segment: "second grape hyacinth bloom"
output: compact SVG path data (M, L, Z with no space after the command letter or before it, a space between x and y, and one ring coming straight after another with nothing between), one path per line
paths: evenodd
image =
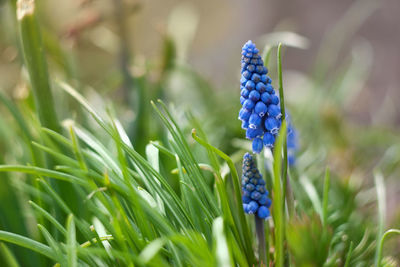
M245 213L251 214L255 214L258 218L265 219L270 217L270 213L269 208L271 204L271 201L268 197L268 192L265 186L265 182L256 166L255 159L254 161L253 156L248 153L246 153L243 158L242 179L242 194L243 206Z
M242 107L239 113L239 118L242 122L242 128L246 130L246 138L252 140L252 149L254 153L260 153L264 146L272 149L275 139L280 127L282 114L279 105L279 99L275 92L271 84L271 80L267 75L268 71L260 55L258 50L252 41L248 41L242 48L241 85L241 93L240 102Z
M287 113L286 116L286 120L288 124L287 137L287 157L289 166L294 166L296 161L296 153L298 149L298 141L297 132L292 123L290 117Z

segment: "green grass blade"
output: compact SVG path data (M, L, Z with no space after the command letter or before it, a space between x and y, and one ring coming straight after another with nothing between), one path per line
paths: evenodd
M158 143L157 141L151 141L150 144L151 144L157 148L158 150L172 159L175 159L175 155L172 151Z
M33 146L34 146L51 155L55 158L59 160L59 162L64 162L62 163L67 164L70 166L79 166L77 162L69 157L62 153L60 153L48 147L42 145L36 142L32 142Z
M283 156L282 169L283 173L282 177L283 181L283 194L286 201L284 201L283 205L287 202L289 214L291 217L294 213L294 201L292 193L290 189L290 182L287 171L288 162L287 155L287 142L285 137L283 147ZM277 65L279 84L280 107L282 115L282 121L286 121L286 117L285 104L283 88L282 67L282 45L283 44L279 43L277 51Z
M32 201L29 201L29 204L39 213L51 223L65 236L67 232L65 228L49 213L45 210Z
M138 255L140 261L144 264L148 264L157 254L162 249L166 242L166 240L162 238L158 238L149 243L140 253L139 256Z
M90 105L86 99L78 92L76 90L66 83L62 82L58 82L58 84L61 88L62 89L78 101L92 116L100 125L104 125L104 121L103 120Z
M278 46L277 55L277 63L278 73L279 87L280 105L282 116L282 120L285 120L286 115L285 110L285 106L283 88L282 67L282 46L281 42Z
M321 219L322 222L323 220L323 210L320 198L319 197L317 191L315 187L311 182L308 177L304 176L301 176L299 180L301 185L303 186L304 190L307 194L306 194L310 200L313 206L315 211L317 212Z
M45 238L47 242L52 249L54 253L58 263L62 264L62 267L65 263L65 261L61 250L60 243L57 242L51 235L45 227L39 224L38 223L38 227L41 232Z
M230 260L230 255L228 247L227 241L224 230L224 225L223 220L220 216L214 220L213 225L213 234L215 242L215 256L217 260L217 266L226 267L232 266Z
M75 133L74 129L71 124L69 127L70 138L72 142L72 145L76 160L78 161L80 169L87 173L88 169L85 161Z
M390 229L385 232L380 240L378 245L377 248L377 255L376 260L375 267L381 267L382 253L384 242L389 236L395 234L400 235L400 229Z
M67 259L68 267L77 267L78 264L77 259L76 238L76 231L75 227L74 218L72 214L70 214L67 219L67 227L66 225L67 231L67 236L66 241L67 247L66 245L67 251Z
M42 43L42 39L35 13L35 1L23 0L18 0L17 5L17 16L20 33L20 37L22 45L25 63L27 67L29 75L36 106L36 110L39 116L40 121L42 125L55 131L59 132L62 131L58 122L54 106L50 85L47 64L44 53L44 48Z
M286 121L283 120L279 135L274 147L274 154L273 173L274 177L273 192L273 216L275 228L275 257L276 267L283 267L284 263L284 229L285 219L283 206L284 198L282 187L281 177L282 171L282 150L285 143L287 127L286 125Z
M13 165L0 165L0 172L18 172L36 175L39 176L44 176L73 183L75 183L81 185L87 185L87 182L77 177L67 174L43 168L35 167L31 166Z
M353 242L350 242L350 246L346 259L344 267L349 267L350 265L351 258L353 250Z
M322 219L324 227L325 226L327 225L328 209L329 194L330 182L330 173L328 167L326 170L324 182L323 201L323 205L322 209L323 217L322 215L323 221Z
M56 261L57 260L53 253L53 250L48 246L36 241L26 237L16 234L0 230L0 240L14 244L19 246L24 247L38 253L43 255L51 259Z
M377 171L374 174L374 178L376 189L377 196L378 210L378 229L376 239L377 244L380 244L379 243L382 238L385 226L386 208L386 194L385 190L384 179L381 173ZM375 265L379 267L379 260L380 254L379 256L380 247L378 246L376 247L375 260Z
M56 204L67 214L68 214L72 213L71 209L68 206L63 200L47 182L43 179L39 179L39 182L45 191L47 191L48 195L53 198Z
M0 253L1 255L8 267L18 267L20 266L17 260L10 249L2 242L0 242Z

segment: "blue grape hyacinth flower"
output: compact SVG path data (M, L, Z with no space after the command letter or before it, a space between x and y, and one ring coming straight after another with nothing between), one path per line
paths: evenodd
M290 117L287 113L286 115L286 119L288 123L287 138L287 157L289 166L294 166L296 161L296 153L298 149L298 139L297 132L292 123Z
M268 192L265 186L265 182L256 166L256 163L251 154L247 153L243 156L242 179L242 196L243 206L245 213L250 214L255 214L258 218L265 219L270 217L270 213L269 208L271 205L271 201L268 197Z
M241 71L240 87L241 91L240 96L240 101L242 108L239 113L239 118L242 122L242 128L246 130L246 138L252 140L252 149L254 153L260 153L264 147L273 148L276 136L279 131L282 116L279 104L279 97L275 94L275 90L271 84L271 80L267 75L268 71L260 55L258 50L252 41L248 41L242 48Z

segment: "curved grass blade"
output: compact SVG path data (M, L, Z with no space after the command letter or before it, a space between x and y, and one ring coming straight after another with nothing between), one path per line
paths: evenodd
M29 204L39 213L50 222L65 236L67 233L66 229L49 213L45 210L32 201L29 201Z
M38 223L38 227L41 232L45 238L47 242L53 251L54 254L57 259L57 262L62 264L63 267L66 262L65 259L62 253L60 245L51 235L45 227L39 224Z
M55 256L54 255L53 250L48 246L36 241L26 237L16 234L0 230L0 240L14 244L29 249L45 256L51 259L56 261L57 260Z
M147 264L156 256L166 243L166 240L162 238L158 238L149 243L140 253L138 257L142 264Z
M18 172L36 175L39 176L44 176L73 183L85 186L88 186L87 181L85 181L81 179L74 176L59 172L43 168L35 167L31 166L15 165L0 165L0 172Z
M400 235L400 229L390 229L385 232L380 240L379 244L377 248L377 256L376 260L375 267L380 267L381 265L382 253L384 242L389 236L395 234Z

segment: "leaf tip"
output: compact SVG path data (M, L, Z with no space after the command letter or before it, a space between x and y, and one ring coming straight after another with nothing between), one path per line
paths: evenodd
M17 18L18 20L22 20L25 16L34 14L35 5L35 1L33 0L18 0L17 3Z

